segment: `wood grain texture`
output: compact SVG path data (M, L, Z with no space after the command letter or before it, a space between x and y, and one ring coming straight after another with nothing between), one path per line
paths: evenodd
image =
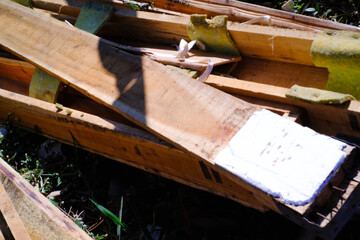
M86 95L111 108L155 134L205 161L213 162L214 157L240 128L257 108L211 87L195 81L145 57L136 56L123 52L105 44L97 37L36 12L6 0L1 0L0 5L0 23L8 28L0 32L0 44L10 51L31 62L38 67L52 74L62 81Z
M73 135L78 142L80 148L108 157L115 160L187 185L208 191L234 200L244 205L263 211L273 208L275 211L273 200L266 195L255 189L249 190L250 186L244 187L219 173L217 181L214 176L217 172L210 163L203 162L203 166L210 175L210 179L206 178L198 160L162 141L156 137L142 130L102 118L86 112L72 109L73 113L68 116L65 111L58 112L54 104L49 103L0 89L0 121L10 120L15 125L34 131L36 128L41 134L73 146Z
M245 25L235 22L228 22L228 29L231 36L243 56L247 56L278 61L308 65L313 66L310 54L310 50L312 42L319 33L311 31L303 31L256 25ZM189 40L186 30L186 27L189 22L189 16L174 16L149 12L135 11L131 11L123 9L118 9L111 20L109 24L104 26L102 34L109 37L120 37L128 39L169 44L178 44L181 39Z
M35 68L34 66L26 62L7 58L3 57L0 57L0 74L3 76L11 76L12 79L22 81L27 81L27 79L30 79L34 72Z
M0 181L24 225L26 230L32 239L37 239L41 240L54 239L71 240L80 239L87 240L92 239L58 209L47 199L40 193L36 190L24 179L7 164L4 160L0 159ZM17 239L26 239L24 238L14 238Z
M31 239L27 231L24 226L24 225L10 199L2 183L0 181L0 210L2 215L6 221L6 223L12 235L15 240L31 240ZM1 158L0 161L2 160Z

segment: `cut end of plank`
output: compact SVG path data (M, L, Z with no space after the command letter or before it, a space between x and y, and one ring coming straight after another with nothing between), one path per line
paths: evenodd
M347 156L344 150L347 145L341 142L327 136L319 134L309 128L303 127L295 123L266 110L261 110L253 114L246 123L239 131L229 142L226 148L221 151L215 159L215 164L238 176L243 180L287 204L296 205L304 205L312 202L331 178Z

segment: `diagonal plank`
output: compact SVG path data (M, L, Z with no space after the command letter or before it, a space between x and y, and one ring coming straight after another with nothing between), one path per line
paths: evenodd
M135 56L116 49L102 42L100 38L74 28L42 14L5 0L0 0L0 24L7 27L0 31L0 44L12 52L27 60L88 96L117 111L126 117L175 145L203 159L212 162L217 154L255 111L259 109L220 91L193 80L167 68L145 57Z

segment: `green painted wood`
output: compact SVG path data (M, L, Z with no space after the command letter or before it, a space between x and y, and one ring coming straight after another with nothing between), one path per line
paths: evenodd
M12 1L20 4L24 6L32 8L32 5L31 0L12 0Z
M296 85L295 85L290 88L286 94L286 97L291 98L298 100L312 103L317 104L341 104L347 101L354 100L356 99L352 96L348 94L344 94L330 91L317 89L315 88L303 87Z
M103 4L99 2L94 2L90 0L84 5L84 6L81 10L76 22L74 26L78 28L93 34L96 34L100 29L103 26L113 13L114 7L109 5Z
M89 0L84 6L81 10L76 22L74 26L78 28L93 34L96 34L111 16L115 7L111 6ZM61 87L61 82L57 79L49 74L39 69L36 69L34 74L31 79L29 91L29 96L49 102L54 103L57 101L58 92Z
M205 45L207 50L237 56L241 55L236 45L233 41L227 29L227 22L228 16L217 16L208 21L205 14L193 14L190 18L190 22L187 27L187 33L191 40L197 40L201 42Z

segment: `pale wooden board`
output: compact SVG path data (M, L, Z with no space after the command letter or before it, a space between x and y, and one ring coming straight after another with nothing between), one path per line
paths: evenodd
M182 149L204 160L212 162L217 154L255 111L259 109L220 91L195 81L145 57L139 57L117 50L105 44L97 37L19 5L5 0L0 0L0 24L7 26L0 34L0 44L12 52L28 60L38 67L45 70L64 82L97 101L117 111L126 117Z
M242 25L236 22L228 22L228 29L230 34L243 56L247 56L278 61L308 65L313 66L310 54L310 50L312 42L319 33L311 31L304 31L264 26L252 25ZM118 9L111 20L111 24L105 25L102 32L106 36L126 38L159 43L172 44L178 44L181 39L189 40L186 30L186 27L189 22L189 16L174 16L149 12L135 11L131 11L123 9ZM51 10L51 2L46 9ZM60 12L63 14L72 14L68 12ZM75 8L71 7L75 12Z
M67 217L39 192L36 190L24 179L7 164L4 160L0 159L0 181L3 185L13 206L16 210L28 233L32 239L37 239L41 240L54 239L70 240L81 239L87 240L92 239L73 222ZM14 238L17 239L25 239L23 238Z

